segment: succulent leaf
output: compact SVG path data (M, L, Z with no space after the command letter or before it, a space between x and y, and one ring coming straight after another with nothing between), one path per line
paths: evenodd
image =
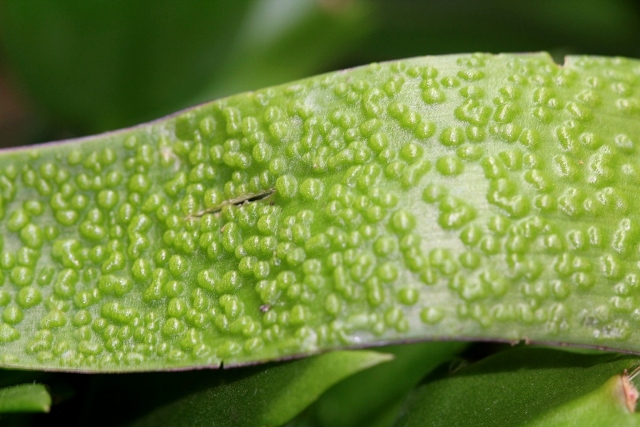
M554 342L640 352L638 301L640 222L638 198L633 195L640 181L637 143L640 134L639 61L617 58L571 57L560 67L545 54L503 55L476 54L417 58L347 70L218 100L139 127L83 139L7 151L0 153L0 283L0 362L2 366L85 371L136 371L236 365L314 353L325 350L408 340L461 339Z

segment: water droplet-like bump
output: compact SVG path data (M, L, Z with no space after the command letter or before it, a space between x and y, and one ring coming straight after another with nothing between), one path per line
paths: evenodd
M416 222L415 218L413 214L407 211L403 210L398 210L392 215L391 220L391 224L393 228L396 232L400 234L404 234L408 233L414 229Z
M440 136L441 143L445 146L459 146L465 142L466 135L464 129L460 127L451 127L443 130Z
M0 343L8 343L16 340L20 338L20 333L16 329L5 323L0 323Z
M436 165L436 170L441 174L445 176L455 176L459 175L463 172L464 166L461 160L454 156L442 156L437 160Z
M24 316L24 312L19 306L15 305L10 305L3 310L2 314L2 318L7 324L14 325L19 323L23 320Z
M284 198L289 199L293 198L297 194L298 188L298 184L296 178L291 175L283 175L276 180L276 190L278 194Z
M425 103L430 105L433 104L438 104L442 103L446 100L446 96L443 90L434 87L425 89L422 93L422 98Z
M444 318L445 314L443 310L439 308L435 307L428 307L423 309L420 313L420 317L422 321L426 324L436 324L440 322Z
M17 295L16 301L20 307L26 309L37 306L42 300L42 295L40 291L36 288L32 286L28 286L20 290Z

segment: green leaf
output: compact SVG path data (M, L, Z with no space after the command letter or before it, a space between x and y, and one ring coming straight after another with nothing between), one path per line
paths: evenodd
M539 417L533 421L529 425L538 427L576 424L584 426L600 426L605 425L628 426L640 426L640 416L635 413L635 406L637 402L638 392L625 375L616 375L610 379L598 389L580 398Z
M391 425L407 393L420 382L423 377L439 365L451 359L466 347L465 343L444 342L440 343L431 343L407 344L381 348L386 353L394 354L393 360L349 377L326 392L314 405L312 415L316 426L335 427L378 426Z
M332 2L313 0L261 0L256 2L247 16L228 60L224 62L223 69L216 79L212 79L208 87L201 91L194 100L194 104L246 90L256 89L297 79L326 68L334 64L360 40L370 32L372 22L371 3L359 0Z
M49 412L51 404L51 398L45 386L38 384L22 384L22 385L0 388L0 413L29 412Z
M396 426L525 426L583 425L588 426L615 425L640 425L640 419L628 406L634 409L638 394L623 374L626 369L634 368L640 361L637 357L632 357L608 354L595 356L575 354L547 349L519 348L499 353L447 376L428 380L414 391L405 404Z
M640 200L634 194L640 180L637 158L640 108L638 99L639 61L618 58L572 57L559 67L546 54L496 55L477 54L418 58L367 66L222 99L143 126L79 140L3 152L0 156L1 280L0 363L5 366L82 371L139 371L253 363L332 349L414 340L518 340L640 351L640 318L635 314L640 280Z
M368 31L369 5L362 1L328 2L313 0L243 0L171 2L135 2L115 0L108 3L62 2L43 5L39 2L10 0L0 5L0 32L7 56L15 72L37 105L55 120L55 126L70 125L82 131L102 131L135 124L217 97L297 79L327 68Z
M190 395L162 406L137 420L131 426L184 426L186 419L191 426L279 426L288 421L314 401L328 388L352 374L390 360L393 356L370 351L338 351L306 359L260 368L253 375L228 383L214 384Z
M9 0L0 4L0 33L8 60L40 109L44 109L59 126L70 123L83 131L102 131L135 124L188 106L189 99L196 96L219 72L229 57L241 23L254 2L249 0L218 1L198 0L186 2L161 2L114 0L107 3L70 1L46 3L31 0L21 1Z

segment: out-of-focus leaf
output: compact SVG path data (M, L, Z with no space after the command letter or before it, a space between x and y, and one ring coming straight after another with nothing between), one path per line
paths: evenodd
M372 0L377 18L375 28L351 55L353 61L361 63L428 54L440 54L475 51L501 52L550 51L560 61L565 54L584 54L617 55L637 57L640 53L637 41L640 36L640 9L637 2L626 0L550 0L528 1L496 0L436 0L426 1L404 0Z
M225 63L224 69L194 101L201 102L217 97L282 83L324 70L329 66L334 65L372 30L374 17L369 2L362 0L258 0L243 24L238 40L231 50L231 59Z
M25 87L40 107L60 124L69 123L89 133L126 126L154 118L188 106L189 101L215 76L226 59L247 11L253 2L249 0L138 1L112 0L107 2L69 0L46 2L34 0L8 0L0 3L0 35L10 64Z
M342 379L362 370L390 360L391 355L370 351L339 351L283 364L271 365L248 377L226 384L217 384L165 405L140 418L131 426L182 426L187 424L191 426L276 426L281 425L291 419L315 400L327 389Z
M425 426L520 426L529 423L536 426L559 425L638 425L638 419L625 408L623 396L618 395L620 376L626 369L634 368L640 361L637 357L622 356L613 354L595 355L583 355L547 349L529 348L520 348L502 352L441 378L430 378L413 392L405 403L396 427ZM581 420L573 424L553 423L569 419ZM596 412L601 412L600 418L589 419ZM597 419L598 424L588 423ZM628 424L616 424L622 420Z
M104 131L149 120L212 98L304 77L321 71L352 47L370 28L367 3L361 0L279 0L259 1L241 0L165 2L115 0L107 3L101 2L65 1L49 3L10 0L0 4L0 40L4 43L10 64L39 107L57 121L56 125L69 124L86 132Z
M311 416L313 417L315 426L332 427L380 426L391 425L396 416L400 405L407 393L427 374L436 367L459 353L468 344L456 342L429 342L385 347L380 350L394 355L394 359L390 362L356 374L346 379L330 389L314 404Z
M48 412L51 405L51 397L44 385L38 384L22 384L22 385L0 388L0 413L29 412Z

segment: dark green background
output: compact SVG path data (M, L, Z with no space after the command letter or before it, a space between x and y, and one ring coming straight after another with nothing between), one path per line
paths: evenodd
M5 0L0 3L0 145L18 145L96 133L154 119L199 102L346 67L412 56L481 51L502 52L548 51L560 62L565 54L640 56L640 3L633 0L327 0L136 0L57 0Z

